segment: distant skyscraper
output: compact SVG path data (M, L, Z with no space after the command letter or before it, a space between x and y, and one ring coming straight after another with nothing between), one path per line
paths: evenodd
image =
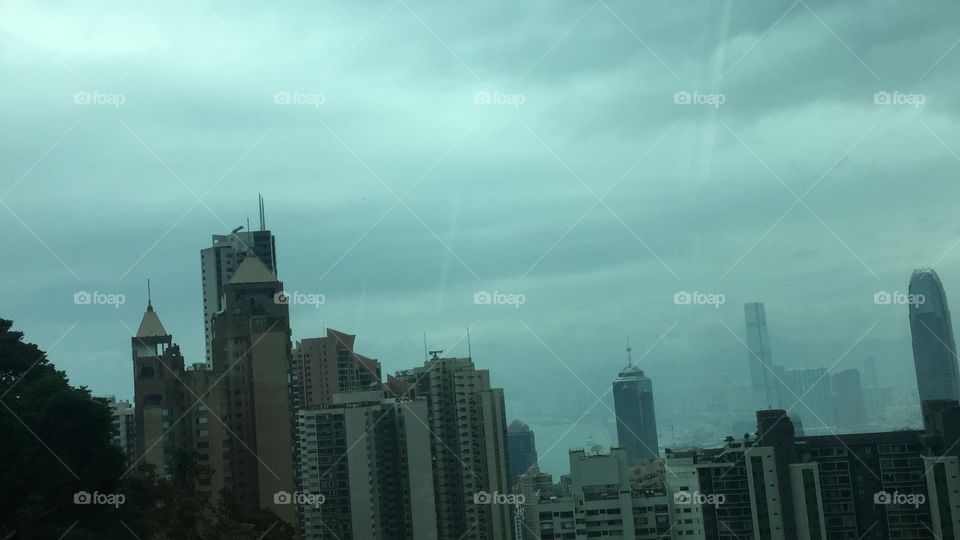
M536 465L538 459L534 433L528 425L516 418L509 426L507 433L508 460L510 472L509 477L509 485L513 486L521 475L526 473L531 466Z
M393 389L401 389L411 397L427 399L432 454L439 540L509 540L513 534L510 515L513 507L502 504L492 504L477 494L509 493L508 481L506 437L507 432L503 389L490 387L489 371L476 369L471 358L440 358L433 356L424 366L398 373L387 385Z
M836 427L835 408L830 382L826 368L791 368L779 370L783 375L783 379L788 391L784 399L791 418L795 415L801 419L804 431L808 434L817 433L832 433Z
M960 398L956 345L954 339L951 319L944 290L938 275L931 269L918 269L913 272L909 285L909 292L917 301L909 305L909 314L915 367L920 401L949 399L956 400Z
M748 349L748 361L750 376L750 387L754 395L755 407L763 409L780 406L780 384L775 375L765 313L765 307L763 303L756 302L744 304L746 328L746 342Z
M864 377L862 382L864 387L879 387L879 377L875 358L871 356L866 358L864 361Z
M263 210L263 201L261 197L260 202L260 231L235 231L227 235L212 235L212 247L201 249L201 264L203 303L203 312L206 342L206 359L209 365L212 361L212 318L224 308L224 288L249 252L253 253L272 273L277 274L275 239L271 232L265 228L265 220Z
M863 388L859 371L855 369L848 369L833 373L832 378L833 395L836 408L836 419L837 427L847 431L862 428L866 423L866 412Z
M626 456L631 466L639 460L643 459L647 460L659 458L658 440L652 384L651 379L645 376L642 370L632 364L628 350L628 365L619 373L617 378L613 383L613 390L619 445L626 450Z

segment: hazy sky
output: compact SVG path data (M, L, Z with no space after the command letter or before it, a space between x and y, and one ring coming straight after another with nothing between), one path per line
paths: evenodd
M265 196L267 225L277 236L279 274L288 291L325 295L325 305L292 307L294 338L317 336L325 325L358 335L358 349L392 372L422 362L422 332L428 332L430 347L465 356L464 329L471 327L474 358L506 390L509 415L545 415L542 396L593 404L625 362L625 335L660 390L692 376L745 378L746 356L720 363L716 351L741 349L744 301L765 301L772 334L798 341L840 343L840 352L880 338L908 344L907 306L873 304L876 291L905 291L912 268L933 265L942 277L950 303L960 305L958 228L960 6L951 2L702 1L362 2L48 2L0 0L0 225L3 255L0 310L78 384L128 398L132 393L129 341L146 305L146 278L152 279L155 308L190 362L204 360L198 254L212 236L257 219L257 191ZM126 295L123 306L73 304L77 291ZM523 305L476 305L478 290L525 295ZM723 305L676 305L678 290L724 295ZM808 360L830 367L836 356Z

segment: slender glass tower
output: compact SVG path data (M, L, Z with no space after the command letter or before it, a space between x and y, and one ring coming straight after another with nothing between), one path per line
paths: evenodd
M777 408L782 406L779 389L781 385L774 374L774 366L767 326L764 303L758 302L744 304L746 331L746 342L748 349L748 361L750 376L750 385L753 396L754 406L760 409Z
M644 375L643 371L633 365L628 349L628 365L619 373L617 378L613 383L613 390L619 445L626 450L628 461L631 465L641 459L650 460L659 458L658 439L651 378Z
M956 400L960 397L957 355L950 314L942 284L934 269L916 269L911 276L909 287L910 301L909 314L914 358L920 401L935 400Z

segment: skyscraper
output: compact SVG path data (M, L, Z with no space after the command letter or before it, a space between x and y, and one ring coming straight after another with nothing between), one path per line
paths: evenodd
M944 290L938 275L931 269L918 269L913 272L909 285L909 293L914 301L910 303L909 314L915 367L920 401L948 399L953 400L960 399L956 344L954 338L951 319Z
M846 431L862 428L866 423L866 413L864 393L859 370L855 369L847 369L835 373L831 376L834 400L836 407L836 419L837 427Z
M508 427L507 434L507 439L509 471L509 485L513 486L521 475L526 473L531 466L536 465L538 459L534 433L528 425L516 418Z
M334 393L342 392L377 389L381 386L381 367L378 361L353 352L356 336L328 328L324 338L309 338L296 342L293 353L293 366L292 366L294 401L296 407L322 406L331 404Z
M225 308L213 318L213 371L224 374L218 388L222 389L224 409L220 417L231 428L224 442L223 453L231 490L242 504L270 508L288 522L293 522L294 513L292 505L277 504L273 496L280 491L290 492L294 488L293 467L293 407L290 387L291 339L288 305L276 298L284 289L274 274L250 251L224 288Z
M748 349L748 361L750 376L750 387L754 395L754 406L761 409L780 406L780 399L779 382L774 374L774 368L765 312L765 307L763 303L755 302L744 304L746 328L746 342Z
M266 231L262 197L259 202L260 212L260 231L241 231L239 227L227 235L212 235L212 246L201 250L201 268L204 322L206 345L206 360L208 364L212 363L212 321L214 316L224 308L224 288L230 281L233 275L249 252L253 253L272 273L277 274L275 238L270 231Z
M471 358L440 358L434 355L424 366L398 373L390 383L391 388L407 387L410 397L426 397L431 437L438 537L442 540L506 540L512 537L510 518L512 506L491 500L489 496L495 492L508 493L508 481L504 396L502 388L491 388L488 370L476 370Z
M437 532L430 446L431 442L426 401L386 398L382 389L369 391L336 393L331 405L297 410L300 492L308 495L323 494L323 505L306 505L300 508L299 518L302 536L305 540L337 538L344 540L413 540L436 538Z
M647 460L659 458L658 439L653 395L652 382L629 358L628 348L628 365L619 373L617 378L613 383L613 392L619 445L626 450L626 456L631 466L639 460L643 459Z
M133 405L127 400L117 400L116 396L101 397L109 407L111 411L113 430L113 444L122 450L128 466L132 465L137 458L136 453L136 442L135 415Z
M791 368L779 370L788 390L785 394L783 401L787 406L787 410L791 418L795 415L800 418L805 434L819 434L834 433L836 425L836 409L831 388L831 382L828 376L826 368L818 367L808 367L806 368Z

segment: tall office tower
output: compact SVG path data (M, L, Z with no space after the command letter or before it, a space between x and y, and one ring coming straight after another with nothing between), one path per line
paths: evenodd
M632 364L628 349L628 364L619 374L612 384L619 445L625 449L630 465L634 465L640 460L659 459L658 440L652 382L639 368Z
M849 431L861 428L866 424L866 412L864 394L859 369L847 369L835 373L831 376L834 402L836 407L836 423L838 428Z
M748 361L750 376L750 387L754 395L754 401L757 408L781 407L778 379L775 375L765 313L765 308L763 303L756 302L744 304L746 328L746 342L748 349Z
M414 540L436 538L437 533L431 460L427 405L425 400L404 400L385 398L382 390L336 393L331 405L297 410L300 492L306 496L323 494L324 503L301 506L299 514L300 527L304 540L336 538L342 540Z
M876 360L874 357L870 356L864 360L864 377L862 382L864 387L880 387L879 378Z
M100 398L110 408L112 420L113 434L113 444L122 450L127 466L132 465L137 458L136 451L136 423L133 405L127 400L117 400L116 396L108 396Z
M506 540L512 537L510 514L513 507L491 498L494 493L508 494L508 478L504 400L503 389L490 387L489 371L476 369L471 358L438 358L435 354L424 366L398 373L395 377L410 385L409 392L413 397L422 397L427 399L432 452L438 535L441 540ZM391 388L403 387L398 380L391 380Z
M829 379L826 368L790 368L782 370L784 382L788 390L784 401L791 416L795 415L800 417L805 434L824 433L831 433L835 431L836 423L835 413L836 409Z
M269 269L252 253L248 253L224 289L225 306L213 319L213 371L224 375L218 387L224 392L222 418L231 428L223 443L224 467L230 489L243 505L270 508L286 521L294 522L293 505L275 503L274 495L281 491L290 492L294 490L292 428L294 420L290 386L291 343L288 305L275 299L283 286Z
M277 274L275 238L270 231L266 231L262 197L259 202L260 208L260 231L240 231L241 227L226 235L212 235L212 246L201 250L201 266L203 305L203 313L206 343L206 359L208 364L212 364L213 317L224 308L224 288L249 252L253 253L271 272Z
M951 318L942 284L936 272L931 269L918 269L913 272L909 285L909 292L917 301L909 305L909 314L915 367L920 401L947 399L952 400L960 399L957 353L953 332Z
M296 343L293 353L293 364L292 369L295 407L330 405L334 393L374 389L381 387L381 366L377 360L368 358L354 352L355 336L327 328L326 337L304 339Z
M507 434L507 440L509 471L508 486L514 486L521 475L527 472L530 467L536 465L538 459L534 433L529 426L516 418L508 427Z

